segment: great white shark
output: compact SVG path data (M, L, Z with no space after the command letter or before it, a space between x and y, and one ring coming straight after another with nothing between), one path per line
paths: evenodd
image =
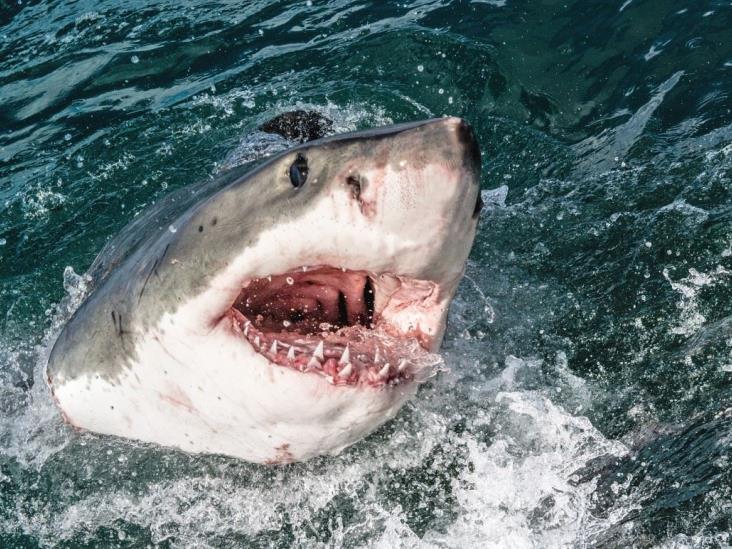
M262 463L292 462L341 451L392 418L432 370L444 332L448 308L460 280L474 237L481 204L479 184L482 157L473 131L464 120L446 117L333 136L301 144L267 160L251 171L232 169L206 185L177 193L150 215L141 217L92 269L95 287L60 332L49 356L46 381L66 421L77 428L198 452L222 454Z

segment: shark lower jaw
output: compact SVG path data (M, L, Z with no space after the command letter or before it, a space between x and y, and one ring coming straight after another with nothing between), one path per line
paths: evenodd
M306 374L322 376L334 386L388 387L410 382L421 381L430 374L441 358L429 351L439 345L446 309L444 291L437 283L386 273L341 269L328 266L300 267L285 273L243 281L241 292L220 321L239 344L247 345L267 360L270 366L286 368Z

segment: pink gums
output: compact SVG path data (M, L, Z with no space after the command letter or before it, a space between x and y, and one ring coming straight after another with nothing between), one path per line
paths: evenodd
M358 271L347 271L330 267L319 267L248 281L227 315L233 331L246 339L252 348L272 363L299 371L323 376L334 385L366 385L376 387L390 386L410 381L428 364L436 364L435 356L427 352L429 338L416 329L405 335L382 319L374 306L375 290L371 275Z

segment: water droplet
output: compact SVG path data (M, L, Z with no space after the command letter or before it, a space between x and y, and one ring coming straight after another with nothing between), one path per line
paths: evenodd
M292 277L288 277L287 276L286 281L288 285L293 285L294 283L294 279Z
M66 133L64 136L64 139L67 141L71 140L71 136L72 137L70 133Z
M2 246L6 245L7 241L5 238L0 238L0 246Z
M417 66L418 73L419 72L423 72L424 70L424 66L420 64L420 65Z
M133 55L130 59L130 61L134 64L140 63L139 62L139 57L135 55Z
M175 233L177 232L177 228L173 225L170 225L169 227L169 231L174 234Z
M438 92L440 95L444 94L444 89L440 88L438 91Z

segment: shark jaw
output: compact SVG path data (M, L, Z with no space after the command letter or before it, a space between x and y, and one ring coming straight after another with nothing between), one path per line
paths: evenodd
M239 296L222 321L230 325L232 333L269 361L273 367L285 367L299 372L323 376L330 384L377 388L411 382L427 377L429 366L438 361L430 352L435 336L421 328L441 323L445 310L440 298L441 288L432 281L416 280L387 273L377 274L364 271L354 271L324 266L304 267L284 274L246 281Z
M176 231L167 231L135 252L94 291L63 331L49 358L48 381L67 422L80 428L197 452L222 454L262 463L286 463L339 452L392 418L435 368L450 302L456 290L475 234L480 203L479 187L480 157L471 128L459 118L445 118L325 139L286 152L190 208L174 222ZM305 183L291 184L293 166L306 166Z

